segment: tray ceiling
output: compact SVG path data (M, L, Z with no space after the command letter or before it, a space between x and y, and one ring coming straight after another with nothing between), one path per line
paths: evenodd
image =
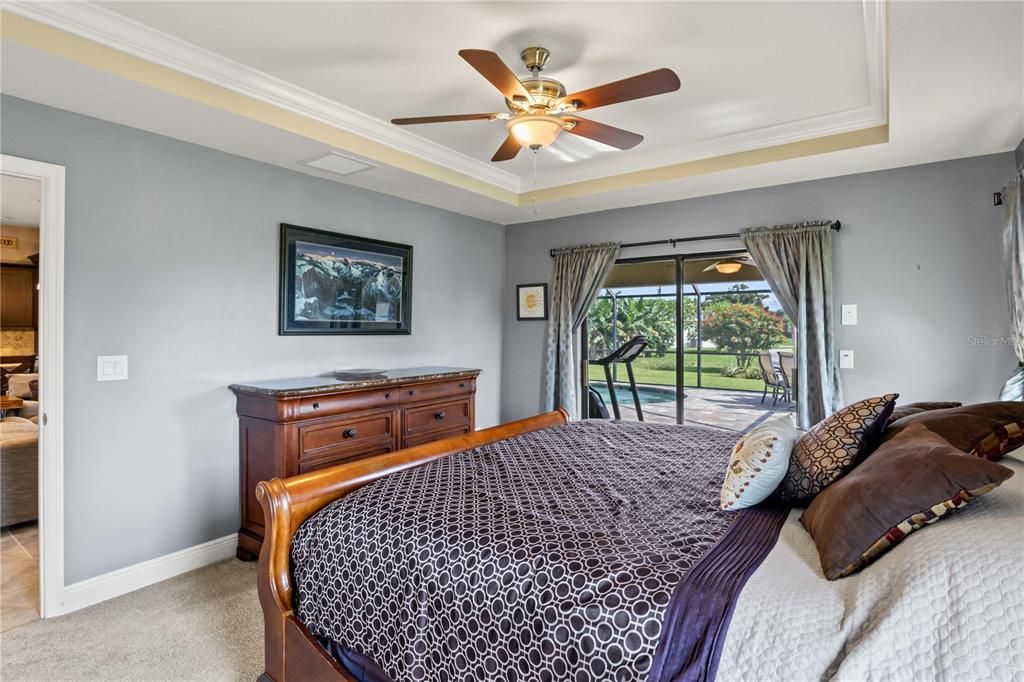
M505 223L664 200L1012 148L1024 130L1024 90L1020 68L1024 7L1019 3L886 3L866 2L643 3L363 2L215 2L5 3L3 32L4 92L191 141L309 173ZM386 122L392 117L503 110L502 96L456 55L465 46L495 50L519 75L527 75L517 53L533 43L553 51L545 74L577 90L667 65L683 80L680 92L596 109L587 117L644 134L645 142L625 153L567 134L535 157L527 152L502 165L487 161L505 135L502 122L470 122L399 128ZM350 177L334 176L301 164L332 149L377 167ZM981 117L997 124L978 127Z
M677 71L684 85L678 93L601 108L586 114L595 120L638 132L647 138L638 148L625 153L578 137L564 136L538 156L547 185L556 177L562 182L677 161L759 146L788 126L787 140L884 123L884 81L876 76L884 59L884 29L874 6L859 2L815 3L251 3L191 3L185 13L178 2L107 2L106 8L385 122L399 116L506 111L501 95L456 55L460 48L494 49L521 78L528 75L518 55L528 45L547 45L553 54L543 75L561 80L571 92L665 66ZM506 135L502 121L420 125L408 131L481 161L487 161ZM532 178L532 155L523 154L499 167L522 178ZM244 13L244 30L238 30L239 17Z

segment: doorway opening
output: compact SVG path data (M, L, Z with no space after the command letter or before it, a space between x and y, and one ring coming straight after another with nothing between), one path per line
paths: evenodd
M64 611L63 381L63 331L65 170L62 166L0 154L0 215L13 229L4 231L0 260L3 290L0 294L0 331L4 345L0 364L3 386L0 416L0 455L3 461L0 541L3 545L3 629L7 629L26 620L61 615ZM15 598L19 606L17 619L7 600ZM13 227L35 228L35 232L14 232Z
M5 631L40 618L39 577L39 419L39 305L40 225L42 182L36 179L4 175L0 179L0 348L0 534L0 571L3 577L0 587L0 630Z
M772 418L793 412L794 350L792 326L748 253L736 251L710 254L620 260L614 266L586 319L584 351L589 366L584 378L583 396L593 389L605 404L612 402L605 369L598 361L638 335L648 340L643 353L632 364L637 393L635 398L624 368L613 365L609 368L622 419L705 426L745 432Z

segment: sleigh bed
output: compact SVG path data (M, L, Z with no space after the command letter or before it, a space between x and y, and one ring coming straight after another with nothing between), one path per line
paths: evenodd
M1017 530L1024 517L1024 485L1017 475L997 493L981 499L972 513L908 540L861 574L832 583L823 579L814 545L797 520L798 511L764 504L737 513L718 510L718 490L735 434L703 428L600 421L570 422L560 411L292 478L262 482L256 492L268 524L257 577L266 635L264 679L375 682L418 680L704 680L864 678L878 671L936 674L969 666L973 674L1013 672L1012 651L1024 636L1021 598L977 582L977 565L992 566L991 576L1014 575L1024 556ZM957 559L971 551L969 566Z

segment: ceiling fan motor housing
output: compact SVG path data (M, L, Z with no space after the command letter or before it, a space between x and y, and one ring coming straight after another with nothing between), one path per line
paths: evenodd
M532 104L523 100L506 98L506 103L509 109L514 113L530 112L535 113L545 113L554 108L560 98L566 96L566 89L561 82L540 76L522 80L522 84L535 100Z

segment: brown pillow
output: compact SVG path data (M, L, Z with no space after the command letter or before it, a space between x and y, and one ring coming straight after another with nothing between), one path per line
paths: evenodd
M791 503L807 502L852 468L877 446L889 415L892 411L898 394L889 394L881 397L866 399L843 408L809 429L793 448L786 474L775 493L776 499Z
M904 405L897 405L894 409L888 420L889 425L900 419L909 416L932 410L959 407L963 404L959 402L917 402Z
M913 424L882 444L874 455L816 497L801 517L801 521L812 537L818 549L824 574L830 580L855 573L913 532L963 507L973 498L988 492L1013 475L1013 470L980 458L968 457L941 437L921 425Z
M994 461L1024 444L1024 401L1001 401L928 411L905 417L891 424L883 434L883 440L891 439L912 424L920 424L944 438L955 447L967 453Z

